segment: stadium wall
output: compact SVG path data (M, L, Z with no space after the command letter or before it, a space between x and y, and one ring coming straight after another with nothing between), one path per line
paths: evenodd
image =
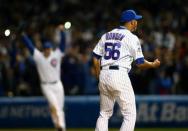
M137 121L136 126L139 127L188 127L188 96L136 96L137 110ZM48 108L46 100L42 97L20 97L4 98L0 97L0 128L8 128L12 127L12 128L16 127L20 128L25 127L39 128L40 127L53 127ZM99 97L95 96L80 96L68 97L68 95L65 99L65 110L67 127L88 127L95 128L95 123L99 113ZM114 109L114 113L110 120L110 127L119 127L121 124L122 117L119 109L116 104Z

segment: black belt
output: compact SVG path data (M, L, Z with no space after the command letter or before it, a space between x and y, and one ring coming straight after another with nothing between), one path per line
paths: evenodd
M108 66L108 69L111 70L119 70L119 66L118 65L114 65L112 66ZM103 69L103 67L100 68Z
M40 83L45 84L55 84L59 81L46 82L43 81Z

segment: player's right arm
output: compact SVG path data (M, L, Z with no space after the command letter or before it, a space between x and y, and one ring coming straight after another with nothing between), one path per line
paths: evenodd
M32 42L29 37L25 34L22 34L22 40L25 45L29 50L32 55L34 54L34 50L35 48Z
M100 71L100 65L101 67L100 62L102 57L104 53L104 51L102 50L104 50L102 38L101 39L95 47L93 51L93 61L95 69L96 74L95 72L97 79L99 77Z
M93 60L95 71L95 75L97 79L99 78L100 70L100 59L99 59L95 57L94 56Z
M36 48L34 46L32 42L29 37L25 34L22 34L22 40L25 45L28 49L32 55L34 60L37 62L40 62L42 57L42 55L40 51Z

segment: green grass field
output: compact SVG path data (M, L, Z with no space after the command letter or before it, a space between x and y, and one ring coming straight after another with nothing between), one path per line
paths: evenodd
M188 131L188 128L138 128L140 129L136 129L135 131ZM0 131L56 131L53 129L0 129ZM67 129L67 131L94 131L94 129L89 129L83 128L85 129ZM120 131L117 129L111 129L108 131Z

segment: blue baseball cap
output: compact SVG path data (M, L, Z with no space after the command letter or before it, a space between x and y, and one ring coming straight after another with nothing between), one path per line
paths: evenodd
M138 20L142 18L142 16L141 15L137 15L135 11L133 10L126 10L124 11L123 11L121 15L120 22L128 22L132 20Z
M45 42L44 41L43 46L44 49L48 48L52 48L53 47L51 43L49 42Z

